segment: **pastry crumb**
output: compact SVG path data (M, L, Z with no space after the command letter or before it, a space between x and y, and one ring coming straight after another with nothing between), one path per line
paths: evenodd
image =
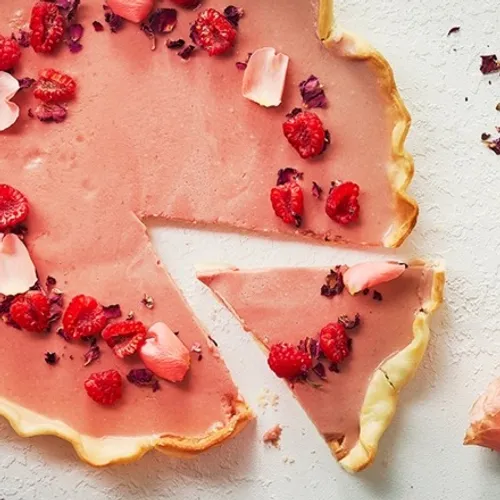
M263 442L267 444L268 443L275 447L279 447L279 441L281 437L282 431L282 427L278 424L277 424L263 434Z
M283 462L286 463L291 464L295 463L295 459L292 458L287 456L284 456L283 458Z
M276 410L279 402L279 395L272 393L269 389L265 388L261 392L258 397L258 406L264 409L271 407Z

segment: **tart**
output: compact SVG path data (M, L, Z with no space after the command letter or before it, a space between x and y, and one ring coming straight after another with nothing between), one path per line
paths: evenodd
M333 453L346 470L356 472L368 466L375 457L380 439L394 416L400 391L414 375L424 355L429 339L429 318L443 300L444 272L441 266L414 261L408 266L397 263L375 263L329 269L290 268L259 270L217 269L200 271L198 276L231 311L269 354L268 364L278 376L286 379L296 397L327 442ZM333 338L339 341L333 350L328 342ZM297 368L293 380L289 375Z

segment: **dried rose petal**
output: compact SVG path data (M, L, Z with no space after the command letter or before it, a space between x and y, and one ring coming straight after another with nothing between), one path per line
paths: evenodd
M174 40L167 39L166 43L166 47L169 49L174 49L181 48L185 45L185 41L184 39L180 39Z
M50 289L56 285L57 283L56 279L55 278L51 276L47 276L46 281L46 288Z
M61 12L68 22L72 22L76 17L78 8L80 4L80 0L56 0L55 3Z
M91 344L91 346L88 351L84 354L84 366L88 366L89 365L101 357L101 352L100 348L97 343Z
M453 27L448 31L447 36L451 36L450 35L459 31L460 31L460 27L459 26L455 26Z
M278 176L276 185L282 185L292 181L299 180L303 178L303 173L291 167L286 167L288 168L278 170Z
M325 280L326 282L321 288L321 295L330 298L338 295L343 292L344 288L343 276L340 270L340 266L336 266L335 269L330 271Z
M152 387L154 393L155 392L160 389L159 382L151 370L144 368L140 369L132 369L127 375L127 379L129 382L142 387L148 386Z
M188 60L191 56L192 54L195 50L195 46L193 45L188 45L177 53L177 55L181 57L184 60Z
M84 27L80 24L73 24L68 27L68 35L70 39L71 40L75 42L79 41L82 37L84 32Z
M62 329L64 328L57 328L59 329L55 333L66 341L69 342L71 339L67 333Z
M115 33L119 31L123 26L124 22L123 18L117 15L107 6L103 4L105 22L109 25L111 32Z
M103 311L108 320L120 318L122 316L122 312L120 306L121 305L115 304L107 306L103 306Z
M247 63L241 62L236 62L235 64L237 69L240 70L244 71L246 69L247 65Z
M12 36L17 42L21 47L26 48L30 46L30 34L28 31L20 30L17 35L17 37L13 32Z
M230 5L224 9L223 14L234 27L238 27L239 23L239 22L244 15L244 10L241 8L236 7L232 5Z
M481 56L481 63L480 70L483 74L487 74L495 72L500 70L500 65L495 54L490 55Z
M61 105L57 104L51 104L41 103L36 107L34 111L30 110L32 115L38 119L43 122L54 122L59 123L65 120L67 113L66 108Z
M293 108L290 112L286 114L286 118L292 118L298 114L302 112L302 109L297 107L295 108Z
M304 105L307 108L325 108L327 105L327 100L323 88L320 83L318 78L312 75L306 80L302 81L299 85L300 94L301 94Z
M348 315L343 315L338 318L338 322L342 324L343 325L345 329L350 330L356 328L360 323L360 314L356 313L354 317L354 319L350 319Z
M35 79L34 79L27 77L23 77L25 78L18 79L19 83L20 89L28 89L35 83Z
M45 362L50 365L55 365L59 360L59 358L55 352L46 352L44 356Z
M324 380L326 379L326 371L324 365L320 362L318 362L312 369L313 372L320 378Z
M172 32L177 23L177 10L170 8L158 8L150 14L145 22L141 24L141 29L147 34L160 34Z
M373 292L373 299L377 301L382 301L383 299L383 297L381 293L375 290Z
M100 32L104 31L104 26L98 21L93 21L92 24L93 27L96 32Z
M317 183L313 181L312 186L312 196L318 199L320 198L323 191L323 190Z

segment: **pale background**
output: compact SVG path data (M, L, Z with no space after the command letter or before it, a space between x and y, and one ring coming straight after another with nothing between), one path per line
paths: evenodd
M481 76L479 54L500 53L500 13L497 0L337 0L338 17L345 28L362 34L384 53L394 68L398 85L415 121L407 146L416 159L416 176L411 190L421 205L419 225L403 248L397 252L398 259L420 256L446 258L448 271L447 304L435 317L431 346L420 371L403 395L396 419L384 438L374 467L354 478L341 470L287 388L267 370L265 357L239 325L194 278L194 264L205 261L224 261L243 267L313 265L327 266L339 262L355 263L361 259L381 257L385 254L353 252L309 245L172 227L152 230L157 250L194 309L216 338L237 384L260 418L233 441L194 460L185 463L153 452L135 464L95 470L77 461L70 445L54 438L42 437L27 440L18 438L2 419L0 423L0 500L173 498L178 499L311 499L472 500L500 498L500 455L480 448L465 448L461 444L471 403L494 376L500 376L499 300L500 204L500 158L480 144L480 135L500 124L500 114L494 107L500 100L500 75ZM261 444L262 433L277 422L285 426L280 451ZM278 408L263 411L256 402L264 386L281 396ZM461 31L447 38L449 28L459 24Z

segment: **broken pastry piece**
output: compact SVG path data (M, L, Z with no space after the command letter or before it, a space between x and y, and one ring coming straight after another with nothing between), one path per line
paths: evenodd
M403 267L403 272L388 281L385 266L377 285L353 296L346 289L343 278L349 271L348 266L338 266L331 269L312 269L302 268L255 270L221 269L199 271L198 276L233 313L269 354L268 364L277 375L285 379L343 467L350 472L362 470L374 460L381 437L394 416L400 391L414 375L424 355L429 339L429 318L443 300L444 274L443 267L418 261ZM372 267L368 266L370 281L376 283Z

